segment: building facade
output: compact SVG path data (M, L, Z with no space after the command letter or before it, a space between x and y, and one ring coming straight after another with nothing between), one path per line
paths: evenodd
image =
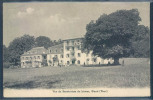
M49 48L48 49L47 60L48 66L53 66L64 65L64 49L63 48L64 46L62 42L61 44L53 46Z
M88 53L85 53L81 51L83 38L74 38L76 39L71 39L63 40L63 43L62 43L58 45L53 46L48 49L47 60L48 65L51 66L58 66L56 65L64 66L68 66L72 64L80 65L84 65L101 64L108 64L108 62L112 63L113 62L112 59L103 59L97 56L92 55L92 51Z
M35 47L37 48L33 48L30 50L21 55L20 59L21 61L21 68L37 67L41 67L46 65L47 63L47 53L48 51L43 47Z
M48 50L43 47L37 47L30 50L26 52L22 55L21 56L21 68L34 67L51 66L62 66L77 65L91 65L104 64L113 63L113 60L111 59L103 59L97 56L94 56L91 51L88 53L86 53L82 52L81 47L82 49L82 44L83 38L74 38L76 39L71 39L63 40L63 42L62 43L48 48Z

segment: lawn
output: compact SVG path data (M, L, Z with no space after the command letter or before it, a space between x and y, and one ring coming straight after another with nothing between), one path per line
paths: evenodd
M67 88L84 88L103 87L114 88L118 87L123 88L138 87L149 87L150 85L150 66L148 63L147 59L143 58L126 58L125 60L124 58L125 65L123 66L120 65L116 66L104 66L96 67L98 66L88 67L79 66L59 67L51 67L33 68L29 68L21 69L23 68L13 69L4 69L3 72L4 73L3 78L3 84L4 88L21 88L25 89L38 88L58 88L62 89Z

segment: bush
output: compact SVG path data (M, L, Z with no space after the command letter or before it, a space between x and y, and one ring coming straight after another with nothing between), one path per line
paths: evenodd
M46 60L43 60L41 64L41 65L46 66L48 66L48 64Z
M3 62L3 68L9 68L11 65L9 62Z

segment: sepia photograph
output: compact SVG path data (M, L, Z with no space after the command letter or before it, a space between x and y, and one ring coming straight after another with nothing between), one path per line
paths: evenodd
M74 2L15 2L13 3L3 3L3 87L4 97L149 97L150 95L150 2Z

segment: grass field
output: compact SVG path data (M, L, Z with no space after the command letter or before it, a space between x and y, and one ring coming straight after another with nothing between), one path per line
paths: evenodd
M126 58L125 60L124 58L125 65L123 66L114 66L88 67L79 66L59 67L53 67L33 68L29 68L21 69L23 68L15 69L4 69L3 72L3 84L4 88L21 88L25 89L40 88L62 88L60 89L69 88L84 88L103 87L107 87L109 88L114 87L112 88L118 87L122 88L139 87L149 87L150 85L150 66L145 58Z

